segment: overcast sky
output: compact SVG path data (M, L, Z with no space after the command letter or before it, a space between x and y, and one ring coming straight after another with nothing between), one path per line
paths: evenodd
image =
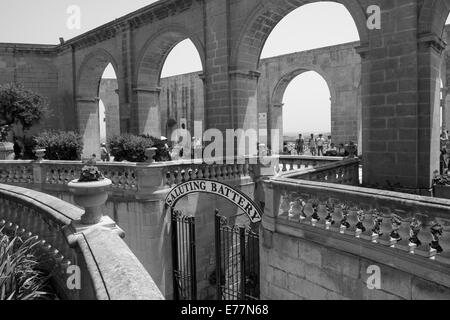
M126 14L157 1L147 0L0 0L0 42L57 44L59 37L63 37L67 40ZM294 11L283 19L275 28L269 38L263 51L262 58L267 57L359 40L358 34L353 20L348 12L342 5L332 2L321 2L319 3L306 5ZM286 91L284 99L284 128L287 133L330 131L330 94L326 83L320 76L313 72L308 72L294 79ZM170 53L163 70L163 76L167 76L200 70L201 66L198 54L190 41L183 41ZM66 10L72 5L77 5L81 10L81 30L69 30L66 25L69 15ZM114 77L114 71L110 69L105 72L105 77Z

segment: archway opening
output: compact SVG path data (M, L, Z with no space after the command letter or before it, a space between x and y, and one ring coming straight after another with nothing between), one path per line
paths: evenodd
M299 153L295 148L295 143L300 133L305 141L304 148L299 152L303 154L311 155L307 142L312 133L316 139L320 133L326 140L331 134L331 93L325 79L316 72L312 71L307 71L297 76L289 82L285 90L282 101L282 113L283 143L286 143L291 154L297 154Z
M185 39L177 44L170 52L164 62L161 74L160 84L161 88L160 102L161 120L162 127L160 132L172 141L177 141L176 129L185 129L189 131L191 137L195 137L194 126L194 122L202 122L204 128L205 113L204 108L204 88L202 78L203 69L201 59L197 49L194 44L190 39Z
M112 57L107 53L103 51L99 51L88 56L80 68L77 97L78 127L83 139L84 146L82 158L91 158L94 154L97 159L100 159L100 147L101 143L107 142L109 138L120 133L119 96L118 87L118 78Z
M121 131L120 120L118 88L117 76L111 63L108 65L103 73L99 89L99 119L100 143L106 143L115 136L120 135Z
M258 112L268 112L268 129L280 129L280 139L279 150L283 150L283 137L286 136L288 143L300 133L316 134L323 133L325 137L330 134L336 143L350 144L350 142L362 145L362 121L360 88L361 74L361 59L355 48L360 45L359 31L352 15L343 4L332 2L318 2L303 5L294 10L285 9L287 12L275 27L271 27L261 52L259 67L261 74L259 86ZM292 80L282 99L276 93L281 81L287 80ZM299 70L309 70L317 72L305 73L293 80ZM298 105L311 105L307 110ZM283 108L278 107L282 102Z
M178 128L185 127L193 136L194 132L194 121L204 122L204 93L202 77L204 60L201 54L203 52L201 44L193 38L187 37L181 27L173 31L162 32L155 38L150 39L144 50L140 60L135 88L135 107L137 111L135 115L135 124L134 131L140 134L144 134L156 137L166 136L171 142L172 134Z

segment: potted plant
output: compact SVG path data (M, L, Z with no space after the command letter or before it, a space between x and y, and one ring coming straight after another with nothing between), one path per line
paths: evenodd
M434 172L433 183L433 196L436 197L441 198L450 199L450 177L447 175L441 175L436 171Z
M95 159L90 159L81 170L80 178L72 181L68 185L69 189L74 195L74 202L85 209L85 212L81 218L81 223L86 225L93 224L100 222L102 215L101 207L106 201L108 197L107 189L113 182L109 179L105 178L95 165Z

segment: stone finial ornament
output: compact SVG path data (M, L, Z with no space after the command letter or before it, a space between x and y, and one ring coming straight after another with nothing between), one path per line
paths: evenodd
M398 232L402 223L400 219L397 215L393 215L391 219L392 230L390 234L390 238L391 246L395 246L396 243L402 240L402 239Z
M383 218L380 212L376 209L375 209L373 210L372 211L372 220L373 226L371 232L372 230L372 242L377 243L378 238L382 236L383 234L381 230L381 225L383 221Z
M297 199L297 200L290 202L290 207L288 213L289 220L290 219L299 219L300 216L303 211L304 203L305 202L301 199Z
M414 245L417 247L419 247L421 245L421 241L419 240L418 235L421 229L422 224L418 219L414 218L410 224L410 239L409 237L410 246Z
M364 210L361 209L357 211L357 221L358 221L356 225L356 237L359 237L361 234L362 233L366 231L366 229L363 223L365 219L365 214Z
M320 222L320 218L318 214L319 205L320 205L319 201L317 199L313 199L315 200L312 200L311 205L313 210L313 214L311 216L311 220L313 227L319 220Z
M346 220L348 220L348 216L350 212L350 208L349 205L345 204L343 204L340 206L342 213L342 218L340 222L340 233L344 233L346 229L350 228L350 223Z
M436 222L431 226L430 231L432 236L432 240L430 244L430 254L432 259L435 254L440 254L444 249L440 246L439 241L440 237L442 237L443 233L443 227L438 223Z
M335 206L331 201L327 201L326 204L327 216L325 217L326 223L326 229L329 230L330 226L336 223L335 222L333 219L333 214L335 210Z

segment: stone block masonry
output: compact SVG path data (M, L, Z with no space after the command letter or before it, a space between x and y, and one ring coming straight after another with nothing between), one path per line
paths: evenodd
M320 300L413 300L417 299L446 300L450 299L450 288L417 276L412 272L406 272L384 264L342 251L330 247L323 243L318 243L302 238L299 231L299 237L293 237L277 232L261 232L265 245L260 246L261 280L261 298L273 300L301 300L305 299ZM372 273L368 271L368 266L378 266L381 272L380 276L381 282L380 289L368 289L368 281Z

